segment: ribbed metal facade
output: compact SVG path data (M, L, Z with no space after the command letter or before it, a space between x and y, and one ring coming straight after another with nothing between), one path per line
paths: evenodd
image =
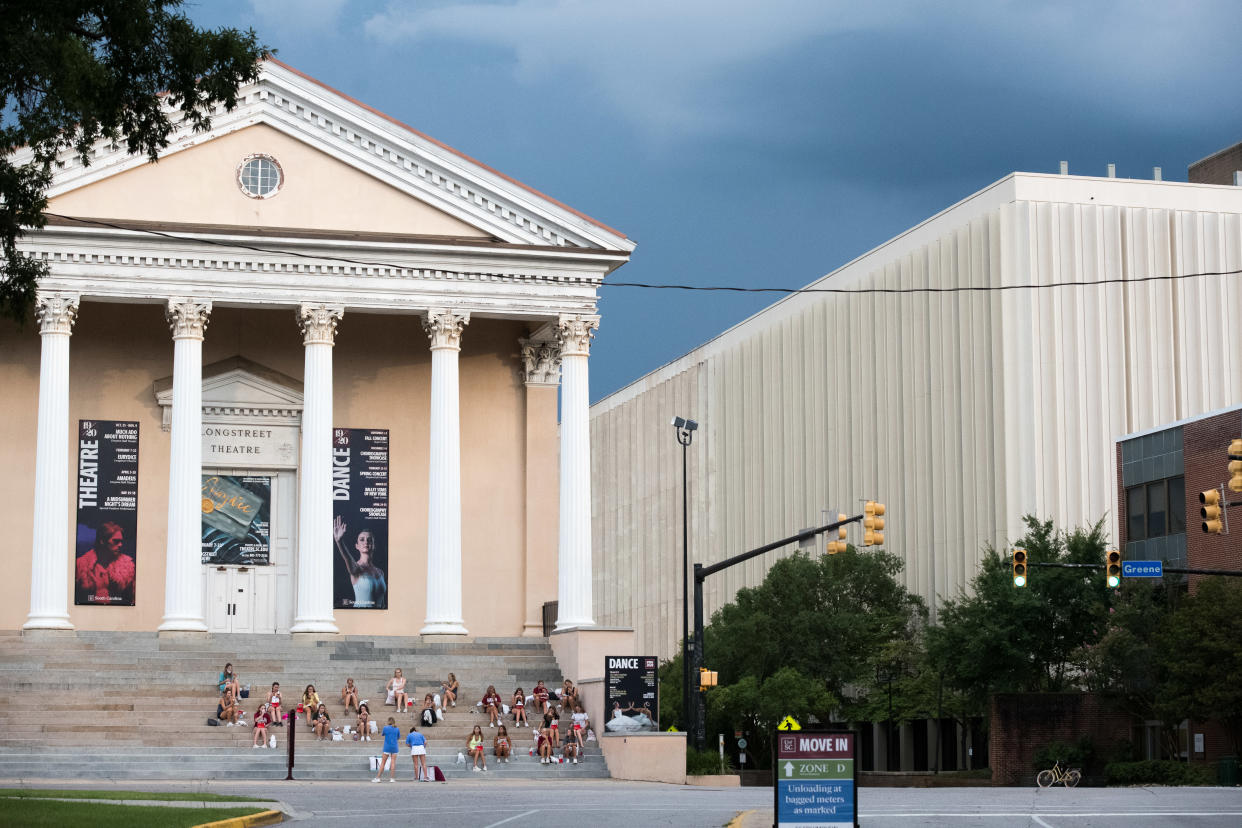
M591 421L595 619L601 625L635 627L643 652L671 655L681 634L681 453L669 421L676 414L701 422L689 450L690 560L710 563L821 523L824 512L858 514L866 497L888 504L887 549L904 557L906 585L933 605L967 586L987 544L1003 545L1022 534L1021 516L1029 512L1067 527L1103 520L1116 538L1115 437L1231 405L1242 399L1242 349L1229 327L1242 325L1242 277L1217 275L1153 282L1143 278L1242 269L1242 188L1018 173L1001 180L814 283L816 288L993 288L986 291L840 295L808 292L785 299L593 406ZM767 554L707 580L708 614L745 586L759 583L775 558L791 550ZM1084 285L1027 289L1022 286L1068 282Z

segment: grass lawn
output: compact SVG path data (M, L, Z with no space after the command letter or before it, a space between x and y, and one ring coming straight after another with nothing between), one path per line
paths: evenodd
M258 813L262 810L255 808L183 808L172 806L132 806L111 804L43 801L25 798L0 800L0 824L12 828L57 828L68 825L89 825L93 828L185 828L210 822Z
M136 800L226 802L241 801L272 801L263 797L257 797L187 792L149 792L108 789L92 790L24 789L0 789L0 798L102 799Z

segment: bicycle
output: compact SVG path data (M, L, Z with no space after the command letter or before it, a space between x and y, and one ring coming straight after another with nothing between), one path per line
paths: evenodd
M1062 769L1058 759L1054 764L1053 768L1040 771L1036 777L1036 783L1041 788L1046 788L1052 785L1060 783L1067 787L1076 787L1082 778L1079 770L1070 768Z

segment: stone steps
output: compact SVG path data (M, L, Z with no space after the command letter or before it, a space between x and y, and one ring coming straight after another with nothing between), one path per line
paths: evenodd
M540 678L554 688L561 675L546 639L482 639L458 643L424 643L416 638L341 638L310 640L281 636L195 636L160 638L156 634L80 632L26 637L12 631L0 631L0 694L9 701L0 711L0 778L60 776L127 779L284 778L288 728L275 728L278 750L252 750L253 731L248 722L242 727L206 726L217 702L216 676L223 663L233 662L253 693L242 705L250 720L272 681L280 681L286 701L296 699L308 682L320 689L336 727L355 724L354 714L344 714L337 693L347 677L354 678L381 726L394 711L383 704L384 685L398 666L410 679L410 694L418 703L426 692L439 692L439 679L454 671L471 703L492 683L507 697L519 685L529 691ZM378 755L381 742L321 742L299 721L297 779L368 779L367 756ZM597 744L590 742L579 765L542 765L528 754L534 735L528 728L509 728L516 754L508 765L490 758L490 776L508 778L602 778L609 774ZM474 724L486 725L486 717L466 703L448 710L444 722L426 730L430 760L450 776L475 773L455 763ZM395 716L403 733L418 720L413 712ZM409 778L407 752L397 766ZM489 750L495 730L483 727Z

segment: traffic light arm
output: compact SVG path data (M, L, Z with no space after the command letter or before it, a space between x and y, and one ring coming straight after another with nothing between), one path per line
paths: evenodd
M691 664L689 674L695 676L702 669L704 616L703 605L703 583L706 577L762 554L799 541L810 540L848 524L863 521L863 513L816 528L805 530L794 535L726 559L708 566L698 563L693 564L693 644L689 647ZM691 705L696 709L684 712L685 717L690 723L691 737L696 749L702 750L706 747L705 726L705 707L703 699L691 694Z
M1161 570L1165 573L1203 575L1242 576L1242 570L1229 570L1186 568L1177 568L1164 566ZM1039 562L1028 562L1028 567L1067 568L1106 569L1106 565L1102 564Z
M815 528L805 530L795 535L776 541L705 567L700 570L696 564L695 576L696 581L722 570L755 557L759 555L779 548L794 542L809 540L828 532L849 524L862 521L865 515L861 514Z

